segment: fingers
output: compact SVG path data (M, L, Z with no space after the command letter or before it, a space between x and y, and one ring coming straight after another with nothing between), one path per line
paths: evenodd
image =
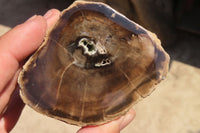
M19 89L20 88L16 89L14 93L12 95L7 108L5 113L4 113L2 118L0 120L0 133L7 133L11 131L11 130L15 125L19 117L24 106L24 104L19 95Z
M34 16L22 24L17 26L10 31L4 35L2 37L0 41L1 41L1 52L6 53L4 52L9 53L11 57L17 60L15 61L21 61L38 48L39 46L42 42L46 32L47 27L47 23L45 19L41 16L34 15Z
M19 66L19 61L23 60L25 58L35 50L42 42L46 32L47 25L46 21L43 17L39 16L33 16L33 17L24 23L16 27L4 35L0 38L0 63L1 61L0 70L0 79L1 81L0 85L0 89L5 87L5 86L9 81L17 70Z
M15 88L17 83L16 83L18 75L20 70L18 70L13 78L5 88L3 92L3 93L0 94L0 133L6 133L10 131L13 128L17 121L19 117L24 106L24 104L21 99L18 92L20 90L16 88L13 94L14 87Z
M19 61L23 60L25 58L37 49L42 42L46 33L46 30L52 26L56 21L59 17L60 13L58 10L54 9L50 10L43 16L45 17L35 15L22 24L17 26L7 33L0 38L2 39L0 39L2 51L4 51L8 52L13 56Z
M125 127L134 119L135 115L135 111L133 109L129 109L131 110L124 116L123 116L120 118L114 121L98 126L84 127L80 129L77 133L120 133L120 129L121 130Z
M46 16L46 20L44 17L35 15L24 23L20 25L17 26L7 33L0 37L0 63L1 61L0 70L0 93L2 90L12 77L17 70L19 66L19 62L26 58L28 56L36 50L41 44L43 40L46 33L47 28L52 26L59 17L60 12L58 10L52 9L50 15Z
M14 90L17 84L17 81L18 75L20 71L19 69L15 74L14 76L8 83L0 94L0 120L3 112L4 112L5 108L8 103L12 93Z
M19 72L19 62L20 62L26 58L38 48L41 44L43 40L46 33L47 29L52 27L52 26L56 21L59 17L60 12L58 10L54 9L44 16L45 17L35 15L22 24L17 26L2 36L0 38L0 63L1 61L0 70L0 125L0 132L2 133L10 131L13 127L18 119L19 116L22 110L24 105L20 98L18 92L13 98L12 96L10 100L10 97L13 92L15 88L17 83L17 79ZM7 104L7 109L5 110L5 108Z

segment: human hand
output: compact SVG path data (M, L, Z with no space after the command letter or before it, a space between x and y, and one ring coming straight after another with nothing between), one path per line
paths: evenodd
M54 9L49 11L44 17L40 16L34 16L22 24L17 26L5 34L0 37L0 133L7 133L13 128L17 121L20 115L24 105L19 96L17 83L17 79L21 66L27 57L29 56L39 47L43 40L47 30L54 24L59 17L60 12ZM134 110L130 110L126 115L116 120L100 126L86 127L81 128L77 133L118 133L133 120L135 114Z
M54 24L59 17L60 13L58 10L52 9L42 17L43 16L34 16L22 24L17 26L5 34L0 37L0 133L6 133L10 131L14 126L18 119L24 106L24 105L19 96L17 84L17 79L21 66L27 57L29 56L39 47L43 40L47 30Z

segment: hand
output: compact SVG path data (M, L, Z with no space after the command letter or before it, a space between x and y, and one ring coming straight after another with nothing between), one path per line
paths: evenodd
M34 16L22 24L17 26L2 36L0 38L0 133L7 133L13 128L17 121L20 115L24 105L19 96L19 91L18 93L19 88L17 85L17 78L20 70L26 58L32 54L41 44L43 40L47 30L54 24L59 17L60 13L57 9L52 9L43 16L45 17L39 16ZM100 126L86 127L81 128L77 133L118 133L133 120L135 114L134 110L130 110L126 115L116 120Z
M17 79L21 66L26 58L32 54L41 44L43 40L47 30L54 24L59 17L60 13L58 10L52 9L42 17L43 16L34 16L22 24L17 26L2 36L0 38L0 133L6 133L10 131L14 126L18 119L24 106L24 105L19 96L17 85Z

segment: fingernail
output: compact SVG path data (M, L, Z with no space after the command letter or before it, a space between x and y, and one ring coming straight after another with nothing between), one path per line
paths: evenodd
M37 16L38 15L35 15L33 16L26 21L27 22L33 21Z
M52 10L49 10L46 14L45 12L44 18L46 19L50 18L53 13Z
M120 124L120 130L121 130L125 127L133 120L135 116L135 112L132 110L130 110L124 117L121 123Z

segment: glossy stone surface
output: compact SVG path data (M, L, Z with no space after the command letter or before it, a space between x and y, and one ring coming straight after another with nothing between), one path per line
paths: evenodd
M21 96L24 102L37 111L44 114L68 123L81 126L102 124L115 119L123 115L137 102L148 95L154 90L154 86L160 82L166 75L168 70L169 58L168 54L162 48L159 40L156 35L146 30L137 24L129 20L125 17L105 4L93 2L82 2L78 1L73 3L70 7L63 11L60 18L54 27L50 32L42 45L28 61L24 66L18 80L21 90Z

